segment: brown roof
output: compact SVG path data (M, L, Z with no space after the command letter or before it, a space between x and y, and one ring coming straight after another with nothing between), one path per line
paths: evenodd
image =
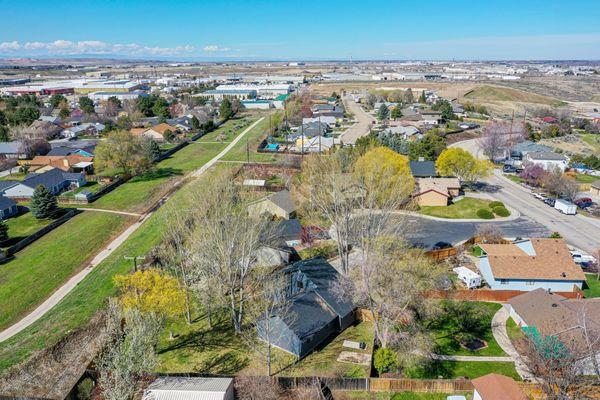
M581 328L582 323L586 320L588 328L600 334L600 298L582 299L569 299L554 293L549 292L543 289L537 289L512 298L508 302L514 310L523 320L527 326L534 327L543 335L555 335L565 344L579 347L585 344Z
M149 129L144 127L142 128L134 128L130 129L130 131L133 135L138 136L142 135L142 134L148 130Z
M541 280L572 281L585 281L585 276L581 269L574 261L563 239L539 238L530 239L535 255L528 255L515 244L483 244L479 246L487 253L489 249L488 260L495 279L518 279Z
M150 129L164 135L164 133L168 130L172 132L178 131L176 130L178 129L166 123L162 123L149 128Z
M528 400L528 398L518 385L512 378L493 373L472 380L472 384L483 400Z
M60 169L64 171L69 171L71 166L79 162L93 162L94 158L92 157L87 157L80 155L76 154L72 154L67 156L36 156L31 160L26 163L32 166L52 166Z
M433 190L441 194L449 196L448 189L460 189L461 186L458 178L418 178L417 181L417 196L427 192Z

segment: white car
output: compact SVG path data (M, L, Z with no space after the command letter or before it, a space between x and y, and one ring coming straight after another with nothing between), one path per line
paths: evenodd
M574 262L578 264L593 263L597 262L596 261L595 257L591 255L582 253L575 251L570 251L571 254Z

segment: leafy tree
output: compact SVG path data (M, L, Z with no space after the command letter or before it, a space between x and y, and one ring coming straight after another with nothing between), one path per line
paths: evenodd
M446 143L444 137L431 133L427 133L420 141L410 142L408 153L410 160L415 161L422 157L426 160L435 161L446 148Z
M408 88L404 93L404 103L409 104L415 103L414 102L414 96L411 88Z
M1 109L0 112L0 125L5 125L7 122L6 117L3 111Z
M200 128L200 123L197 117L195 116L193 116L191 120L191 124L192 130L199 130Z
M399 364L398 359L398 355L396 351L390 348L378 348L375 352L373 362L375 368L380 375L384 373L391 372L395 372L398 368Z
M30 125L36 120L40 117L40 112L36 107L26 106L10 110L8 108L5 113L8 124L12 126L26 125Z
M85 113L89 115L94 113L95 112L95 108L93 100L86 96L83 96L79 98L79 106L81 110Z
M163 136L166 141L169 142L173 141L175 138L175 133L168 129L164 132Z
M453 112L451 103L447 100L443 99L439 99L432 107L433 110L440 111L441 115L444 120L449 120L456 119L456 115Z
M398 104L391 112L391 118L395 120L401 118L402 118L403 115L400 107Z
M388 119L390 115L390 112L388 108L385 104L381 104L377 112L377 117L380 121L384 121Z
M107 102L112 104L117 108L121 108L122 104L120 100L115 96L110 96L107 100Z
M4 126L5 125L0 125L0 142L6 142L10 140L8 127Z
M460 181L470 183L474 182L478 179L487 176L491 170L491 165L489 161L485 160L478 160L467 151L461 148L453 147L445 150L441 153L436 162L436 169L441 176L456 176Z
M96 168L101 171L107 168L118 168L122 170L124 174L128 176L135 172L138 173L143 172L151 167L151 161L147 150L147 146L144 139L134 135L130 132L125 130L118 130L110 133L105 140L101 141L96 148L95 161Z
M222 121L226 121L231 118L234 114L231 101L228 99L223 99L219 108L219 111L220 117Z
M7 224L4 220L0 219L0 242L3 242L9 239L9 233L8 235L9 228Z
M57 199L55 195L50 192L46 187L42 185L38 185L35 189L33 194L32 199L30 206L30 210L33 216L37 219L44 219L51 218L55 217L58 211Z
M71 112L70 111L68 108L64 107L65 108L61 108L59 112L59 118L61 118L63 120L69 117Z
M154 161L158 160L162 153L160 147L157 142L153 140L149 140L148 143L148 148L149 156L152 161Z
M60 103L66 102L66 97L61 94L55 94L50 97L49 101L52 107L55 108L59 107L62 104Z
M424 104L426 103L426 97L424 89L421 93L421 94L419 98L419 103Z
M153 105L151 110L153 115L158 117L163 121L171 117L170 111L169 110L169 106L168 102L164 99L160 97L157 97Z

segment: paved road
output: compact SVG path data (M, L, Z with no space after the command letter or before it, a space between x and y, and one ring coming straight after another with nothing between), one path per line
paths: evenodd
M99 264L115 251L115 250L149 218L158 207L155 207L130 226L115 239L97 254L88 266L74 276L62 286L58 289L45 301L29 314L13 325L0 332L0 342L6 340L20 332L32 324L43 316L48 311L57 304L80 282ZM247 128L242 132L221 152L201 167L191 173L191 177L197 177L204 173L229 151L248 132L265 118L262 117ZM164 204L170 195L168 195L159 200L158 205ZM102 210L93 210L96 211L104 211Z
M355 144L357 139L368 134L371 126L375 119L365 111L360 104L356 103L351 95L347 94L342 99L345 107L347 111L353 114L357 122L344 132L340 137L344 144Z
M532 197L530 190L504 177L500 171L494 170L493 174L485 180L494 190L491 194L496 198L516 209L524 216L545 226L552 231L557 231L572 245L580 248L593 255L600 247L600 220L594 219L580 215L565 215ZM451 145L463 148L476 155L480 156L481 152L476 138Z

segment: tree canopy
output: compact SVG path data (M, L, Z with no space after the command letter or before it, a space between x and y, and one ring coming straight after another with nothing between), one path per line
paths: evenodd
M106 139L100 142L96 148L95 159L95 166L100 171L110 168L120 168L125 175L130 175L134 172L142 172L151 167L151 161L149 152L145 139L141 137L135 136L130 132L125 130L117 130L109 133Z
M467 151L457 147L453 147L445 150L441 153L436 162L436 168L439 174L443 176L454 176L465 182L473 182L488 175L491 170L491 165L489 161L485 160L478 160Z
M38 185L35 189L32 198L30 206L30 210L33 216L38 219L52 218L55 217L58 211L57 199L55 195L50 192L46 187L42 185Z

